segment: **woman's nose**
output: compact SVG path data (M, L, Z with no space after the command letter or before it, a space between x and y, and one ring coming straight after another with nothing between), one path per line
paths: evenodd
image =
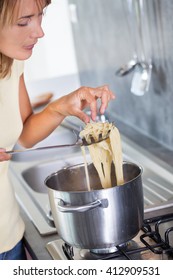
M40 24L36 26L35 25L34 31L33 29L32 36L34 38L38 38L36 39L41 38L45 35L44 34L43 30Z

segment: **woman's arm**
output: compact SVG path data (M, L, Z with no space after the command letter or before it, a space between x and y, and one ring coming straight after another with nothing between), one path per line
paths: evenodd
M23 74L20 79L19 98L19 102L22 120L23 122L23 130L21 134L19 139L19 143L23 146L28 148L31 147L48 136L62 121L65 118L57 114L56 115L52 113L48 106L42 111L38 113L33 113L33 112L27 91L25 84Z
M20 136L19 140L20 144L27 148L31 147L48 136L63 120L67 116L75 116L79 118L86 123L90 121L89 116L83 112L83 108L90 107L91 113L91 119L95 120L97 113L97 99L99 98L101 101L100 109L99 110L102 115L107 107L109 101L114 98L113 93L109 90L108 86L103 86L95 88L86 87L82 87L73 92L58 99L50 103L40 112L34 114L31 106L25 85L23 76L22 74L20 81L20 89L19 93L21 114L23 122L23 130Z

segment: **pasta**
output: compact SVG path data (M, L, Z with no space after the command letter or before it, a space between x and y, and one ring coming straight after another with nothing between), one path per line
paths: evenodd
M80 137L85 139L88 144L90 144L88 147L92 161L97 171L103 188L108 188L112 187L111 176L111 166L113 161L117 181L117 185L121 185L124 183L123 174L123 170L122 166L123 162L122 155L121 141L119 132L117 128L111 123L105 122L107 123L90 123L85 126L85 129L80 132ZM105 139L99 142L100 138Z

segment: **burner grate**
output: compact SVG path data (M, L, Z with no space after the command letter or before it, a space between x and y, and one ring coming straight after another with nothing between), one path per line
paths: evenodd
M126 259L130 260L134 259L134 255L139 256L142 252L150 251L154 254L161 255L165 254L169 254L173 255L173 248L170 243L170 237L171 231L173 234L173 227L166 228L163 235L160 229L163 224L168 222L173 221L173 214L171 215L160 216L158 217L144 220L142 230L144 233L139 235L142 246L137 244L133 240L128 242L127 241L128 246L116 246L118 251L104 254L97 254L93 252L90 252L90 258L102 260L121 259ZM72 246L71 246L66 243L65 242L62 246L65 255L68 260L75 260L75 254Z
M68 260L73 260L74 254L73 246L71 246L66 243L65 242L62 246L63 251L65 255Z
M162 234L160 229L162 224L165 224L171 221L173 221L173 214L169 214L169 215L160 216L158 217L145 220L144 219L144 224L142 229L145 233L140 236L140 239L146 247L150 249L153 253L158 254L160 254L173 253L173 248L170 243L170 235L172 231L173 233L173 228L172 226L165 229L164 233ZM156 245L151 246L146 240L147 236L156 242ZM154 230L152 230L151 224L153 224L154 222Z

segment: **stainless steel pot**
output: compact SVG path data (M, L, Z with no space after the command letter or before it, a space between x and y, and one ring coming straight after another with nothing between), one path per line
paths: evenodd
M143 218L143 192L141 176L142 171L141 167L129 162L123 162L123 168L125 181L124 185L116 186L116 179L112 171L112 182L114 187L102 190L100 181L94 166L92 164L88 165L91 188L94 190L88 191L87 188L86 179L85 175L84 164L80 164L66 168L52 174L45 180L45 184L48 188L50 203L55 224L59 235L64 241L73 246L93 250L98 249L102 250L114 248L117 245L122 244L136 236L142 226Z

